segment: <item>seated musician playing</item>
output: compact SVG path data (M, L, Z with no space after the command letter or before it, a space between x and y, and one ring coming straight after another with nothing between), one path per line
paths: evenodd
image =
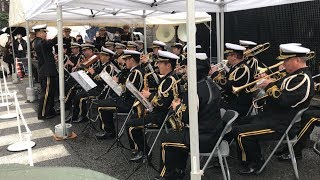
M99 77L100 72L105 68L108 67L108 70L110 70L109 64L112 58L115 53L110 50L103 47L102 48L100 54L100 61L95 62L95 64L87 70L89 76L94 80L97 85L96 87L86 92L83 90L75 95L74 95L72 103L72 113L66 121L71 121L74 123L78 123L87 120L86 114L87 114L86 104L86 100L93 98L101 94L105 86L105 82L100 78ZM87 48L84 47L84 51L87 51ZM89 52L92 52L92 49L90 48ZM98 63L100 64L96 65L94 65Z
M239 92L238 94L234 94L232 88L235 87L239 87L244 85L252 81L253 77L250 69L246 63L243 59L243 54L245 50L245 47L236 44L226 43L225 55L228 61L228 63L231 67L229 72L219 72L217 76L213 77L216 83L222 88L223 92L223 96L222 107L226 109L230 109L238 112L240 117L246 116L251 106L252 102L252 93L244 91ZM222 80L216 80L220 78Z
M115 107L117 110L117 112L125 113L129 112L133 104L135 99L131 92L127 89L125 89L121 96L112 98L105 99L97 102L97 106L101 122L101 126L102 132L100 132L95 135L97 139L113 139L116 135L115 126L113 120L113 114L115 111ZM143 75L144 73L142 69L139 64L140 60L140 52L131 50L124 50L123 55L121 58L125 60L126 67L130 72L127 78L126 77L126 82L129 81L140 91L143 86ZM117 82L121 79L114 77L115 81ZM125 84L122 85L125 87Z
M239 171L240 174L255 174L261 167L264 161L260 148L259 142L269 140L279 140L297 113L301 110L308 107L310 103L310 101L314 94L313 83L310 72L306 64L306 55L311 51L308 49L300 46L296 46L285 44L280 45L280 53L279 60L284 60L283 65L287 73L287 75L276 82L272 79L266 79L258 86L261 88L265 88L267 96L266 103L263 108L263 111L257 115L242 119L248 123L246 124L233 127L233 134L238 146L238 157L240 160L243 167ZM295 126L291 129L294 130Z
M200 152L211 152L215 145L224 126L220 116L220 106L221 94L216 84L211 79L207 78L208 73L210 69L210 64L205 53L196 53L197 75L197 89L199 102L198 109L199 138ZM185 125L174 131L167 134L161 139L161 148L160 152L162 161L160 160L160 168L161 173L160 176L154 179L164 179L176 180L184 178L190 144L190 139L188 123L189 123L188 106L188 93L184 93L182 100L176 99L171 103L175 114L176 121L178 121Z
M257 73L258 74L259 61L258 60L256 57L252 55L247 53L249 51L253 48L257 46L257 43L256 43L252 41L243 40L239 40L239 44L247 49L245 50L244 54L246 54L246 58L245 56L246 63L252 72L252 74L254 77Z
M169 110L172 101L174 97L174 93L179 93L174 91L174 90L178 91L178 85L177 78L173 71L175 67L176 62L179 57L169 52L160 50L158 58L156 61L161 75L164 75L160 80L160 84L157 92L151 93L148 89L144 89L141 93L145 98L149 99L154 107L153 111L146 114L145 117L137 118L132 118L128 121L126 125L127 131L130 147L134 156L131 160L132 161L136 162L142 159L143 155L144 145L146 145L145 152L148 152L149 148L145 142L144 139L143 129L144 125L151 124L155 127L160 127L164 120Z

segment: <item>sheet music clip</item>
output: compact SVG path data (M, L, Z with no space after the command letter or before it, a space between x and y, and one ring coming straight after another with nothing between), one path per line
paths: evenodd
M102 71L99 75L108 85L118 96L121 96L123 91L122 87L112 79L112 78L106 71Z
M127 81L126 84L127 89L136 97L138 101L140 101L147 110L148 112L152 112L153 111L153 107L151 103L140 93L132 83L133 82Z
M97 86L97 85L83 70L79 70L81 71L77 71L69 74L78 82L78 84L87 92Z

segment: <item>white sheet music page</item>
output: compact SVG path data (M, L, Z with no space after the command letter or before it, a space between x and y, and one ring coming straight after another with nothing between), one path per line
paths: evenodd
M99 75L113 90L118 96L121 96L122 95L122 91L123 91L121 86L115 82L112 78L106 71L102 71Z

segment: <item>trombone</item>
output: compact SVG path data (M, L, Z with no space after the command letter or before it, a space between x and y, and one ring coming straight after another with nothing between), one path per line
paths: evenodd
M245 58L246 57L254 56L270 48L270 43L268 42L263 44L262 44L255 46L255 47L245 51L244 54Z

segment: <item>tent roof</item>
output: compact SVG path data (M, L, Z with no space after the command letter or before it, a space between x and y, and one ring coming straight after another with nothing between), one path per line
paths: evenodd
M46 23L50 25L56 25L56 4L63 5L63 17L65 25L80 25L87 24L119 26L125 24L134 24L138 26L143 24L143 15L142 10L146 10L147 19L146 18L147 24L178 24L185 23L185 18L178 18L178 12L186 12L186 0L102 0L29 0L28 3L22 3L24 0L17 0L13 1L10 1L10 5L9 26L16 26L28 20L33 24L40 23ZM243 10L256 8L308 1L313 1L311 0L228 0L200 0L195 0L195 7L197 12L219 12L221 3L224 7L224 11L227 12ZM197 22L199 23L209 21L209 15L206 16L198 15ZM160 19L153 18L160 15ZM186 17L186 15L182 15L181 17ZM140 11L135 10L140 8Z
M103 8L103 10L96 10L80 7L73 7L63 6L63 21L64 25L69 26L89 25L104 26L121 26L125 24L130 24L136 27L143 27L144 21L143 10L115 9L111 9ZM55 4L43 5L43 7L47 7L42 9L38 5L42 3L47 3L43 0L31 0L27 5L21 3L23 0L10 1L10 8L9 21L9 25L12 26L24 25L26 19L28 15L33 14L30 12L35 12L38 14L29 19L30 26L37 24L41 24L45 23L51 26L56 26L56 8ZM147 25L151 25L158 24L156 25L166 24L177 25L186 23L187 14L185 12L175 13L173 15L170 13L160 11L152 10L146 10L146 21ZM211 16L204 12L196 12L196 23L201 23L211 21Z

